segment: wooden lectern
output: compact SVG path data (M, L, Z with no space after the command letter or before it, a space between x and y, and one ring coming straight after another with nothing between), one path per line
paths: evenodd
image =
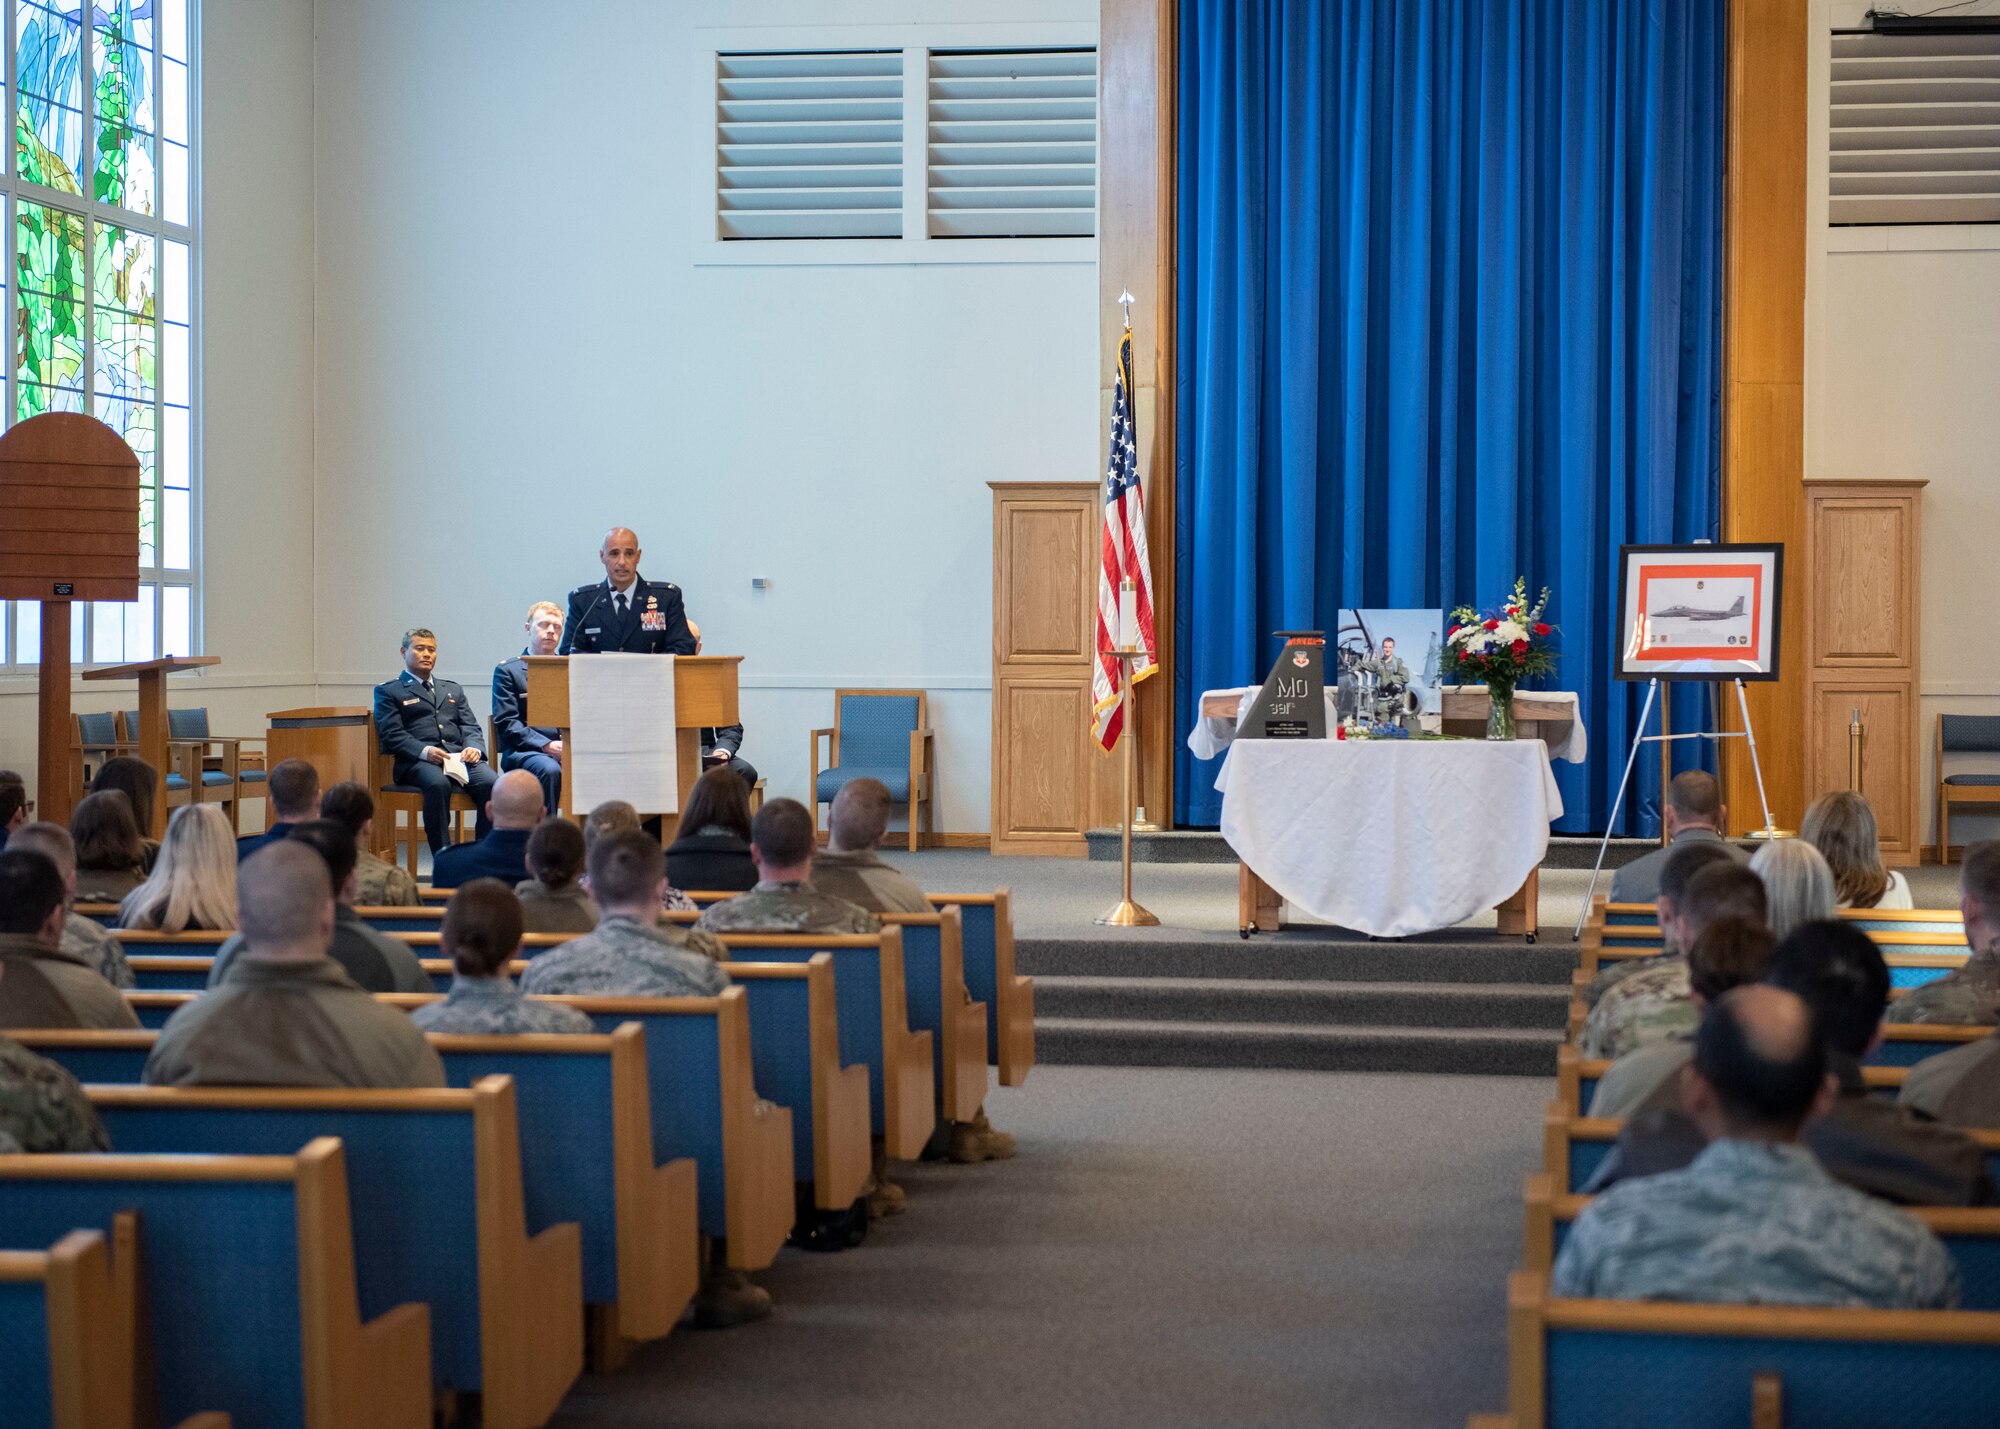
M79 600L130 602L138 599L140 470L139 458L114 430L93 418L72 413L45 413L21 422L0 435L0 598L41 603L37 778L42 818L66 824L72 808L69 778L71 604ZM164 789L155 807L164 812Z
M159 772L162 782L153 810L153 825L149 836L158 840L164 833L167 809L164 781L169 767L169 736L165 684L167 674L217 665L221 660L215 656L177 656L88 670L80 677L87 681L137 679L138 687L140 726L138 737L138 755ZM198 782L201 776L201 764L197 760L191 775ZM197 787L191 793L191 799L200 800L202 791Z
M701 774L700 730L738 723L738 668L741 656L680 656L675 658L675 736L679 786L684 800ZM588 659L592 656L525 656L528 690L523 721L537 728L558 728L564 745L564 774L561 813L574 817L569 770L571 719L568 667L571 659ZM644 816L663 812L658 810L639 810ZM671 836L671 830L663 830L663 839Z

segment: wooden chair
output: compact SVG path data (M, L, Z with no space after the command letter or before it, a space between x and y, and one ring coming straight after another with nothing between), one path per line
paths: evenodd
M143 1231L147 1262L138 1293L150 1338L161 1421L175 1425L207 1411L223 1411L240 1424L305 1429L428 1429L432 1421L430 1312L422 1303L396 1303L367 1321L360 1312L345 1155L339 1140L320 1137L285 1155L165 1157L126 1154L0 1156L0 1224L15 1241L53 1243L79 1226L116 1229L120 1215L135 1213ZM115 1326L93 1322L90 1336L110 1336ZM0 1413L14 1425L12 1398Z
M1525 1270L1509 1278L1509 1411L1503 1420L1474 1418L1471 1423L1534 1429L1561 1423L1643 1425L1658 1429L1703 1429L1740 1423L1756 1429L1838 1429L1864 1425L1968 1425L1991 1422L1993 1385L2000 1376L2000 1312L1708 1305L1553 1298L1547 1275Z
M418 786L396 783L393 778L394 759L381 751L372 720L367 729L369 765L376 774L374 834L374 852L392 862L397 861L397 847L403 847L405 867L413 879L418 875L418 844L425 839L422 822L423 794ZM447 842L457 842L456 835L470 835L464 820L476 816L477 806L469 794L454 789L450 799L447 826Z
M1950 833L1950 812L1953 804L1985 806L1982 812L2000 813L2000 772L1946 774L1945 755L1956 753L2000 753L2000 716L1967 716L1938 714L1936 726L1937 802L1937 845L1939 862L1946 865L1953 861Z
M580 1234L576 1223L556 1223L531 1236L527 1229L515 1085L509 1077L486 1077L468 1089L409 1090L181 1088L144 1086L92 1086L88 1093L115 1146L132 1153L262 1156L318 1138L337 1137L345 1149L358 1281L373 1298L429 1305L433 1387L444 1392L479 1392L489 1429L535 1429L549 1419L584 1366Z
M844 1212L861 1196L870 1174L869 1078L866 1065L842 1065L832 957L821 952L802 964L783 962L729 962L724 965L733 982L744 989L749 1009L753 1068L759 1092L792 1111L794 1175L818 1211Z
M821 803L830 805L842 785L852 778L873 777L887 785L893 802L908 804L908 849L913 852L919 848L918 821L921 806L925 836L934 832L935 788L934 732L928 721L925 690L862 690L836 689L835 726L811 731L809 745L815 830ZM831 740L828 767L820 767L821 737Z
M123 742L118 713L108 711L95 713L71 713L72 731L70 761L71 806L82 799L97 769L107 760L133 753L133 749Z
M208 742L184 736L176 731L174 717L177 711L169 710L168 769L163 773L169 808L188 802L212 802L224 805L231 820L232 832L238 828L234 775L219 768L209 769L207 757ZM118 712L119 737L129 750L136 751L139 737L139 711L131 710ZM177 799L170 796L184 791L185 796ZM205 727L206 710L200 712Z

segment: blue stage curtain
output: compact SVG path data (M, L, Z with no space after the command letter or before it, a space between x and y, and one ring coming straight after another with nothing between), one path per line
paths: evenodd
M1181 0L1179 76L1176 703L1183 734L1203 689L1261 681L1278 650L1277 628L1334 628L1337 609L1495 604L1519 575L1553 589L1561 661L1549 686L1578 692L1592 743L1586 766L1557 765L1568 832L1605 828L1645 688L1613 682L1619 545L1714 538L1718 524L1726 0ZM1176 818L1186 825L1218 822L1215 766L1178 751ZM1657 829L1657 756L1643 756L1619 833ZM1709 728L1703 688L1678 690L1675 729Z

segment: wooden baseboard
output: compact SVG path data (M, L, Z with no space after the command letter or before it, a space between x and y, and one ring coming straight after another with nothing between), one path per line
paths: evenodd
M1088 858L1088 845L1080 835L1039 838L1016 837L990 843L990 852L995 856L1028 856Z

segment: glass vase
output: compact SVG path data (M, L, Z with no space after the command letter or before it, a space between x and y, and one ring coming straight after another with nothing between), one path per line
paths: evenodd
M1490 705L1486 728L1486 739L1513 741L1516 737L1516 726L1513 706L1514 692L1512 688L1489 686Z

